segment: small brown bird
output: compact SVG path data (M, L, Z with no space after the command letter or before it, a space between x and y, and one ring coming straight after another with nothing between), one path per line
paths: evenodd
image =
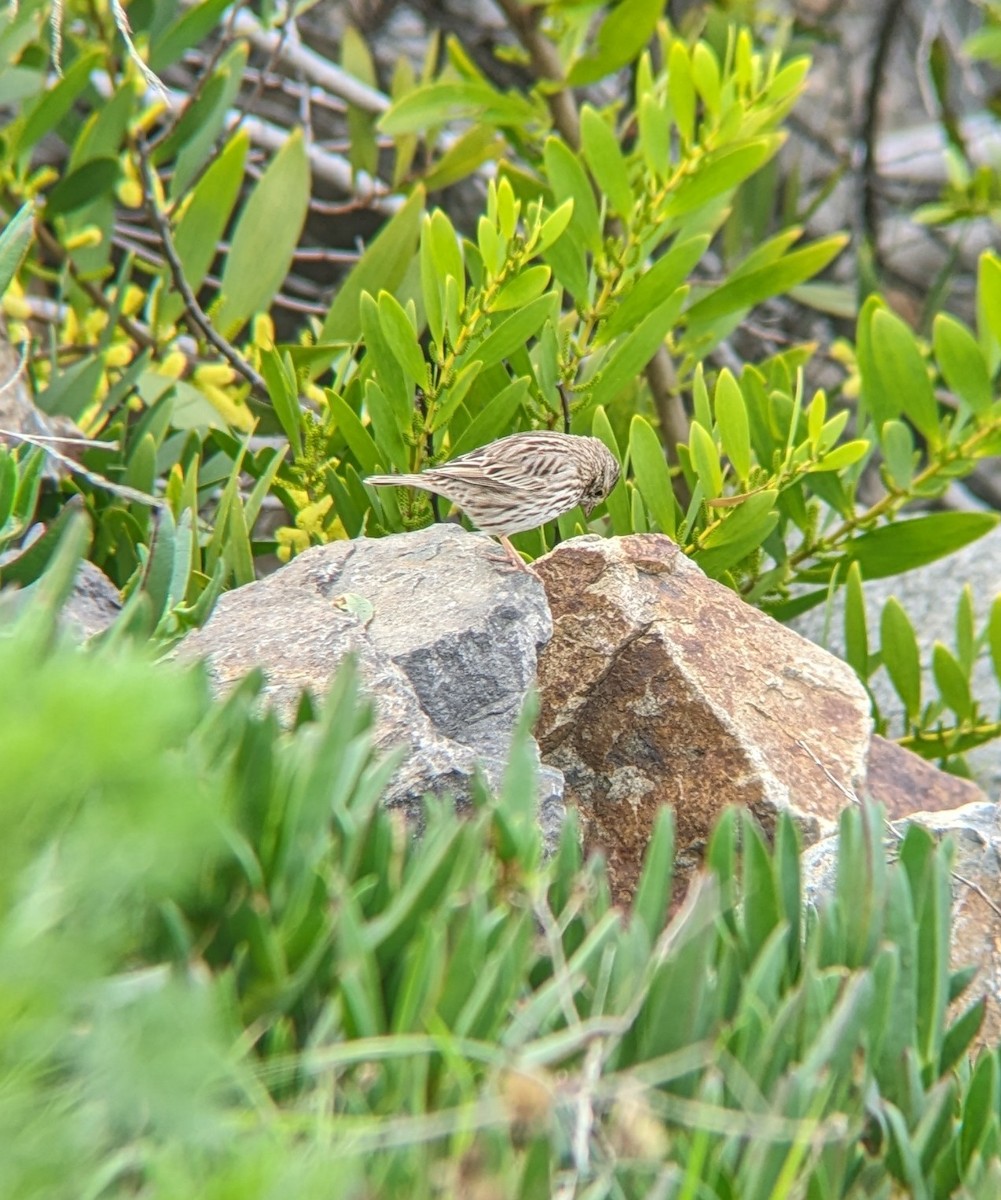
M581 505L587 515L609 494L619 478L619 463L598 438L542 431L509 435L445 463L416 474L370 476L365 482L374 486L408 486L441 495L459 506L479 529L498 537L512 561L522 569L524 565L508 539L510 535L537 527Z

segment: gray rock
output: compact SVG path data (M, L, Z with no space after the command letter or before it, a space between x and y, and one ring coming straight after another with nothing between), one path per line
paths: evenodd
M451 794L460 802L468 798L474 774L481 768L494 788L499 785L515 723L534 680L537 652L551 637L551 621L542 585L531 573L513 570L498 547L488 539L449 525L436 525L413 534L339 542L309 550L266 579L224 594L207 624L187 638L177 653L183 659L206 657L215 686L224 691L256 665L265 669L267 699L286 723L292 719L303 688L320 697L346 655L355 654L363 686L376 702L376 745L383 751L402 749L403 761L389 788L387 803L401 805L416 819L424 793ZM563 822L562 775L551 767L540 769L540 824L552 844Z
M864 585L868 627L878 637L879 616L889 596L895 596L905 608L917 632L924 667L928 669L934 642L938 639L954 652L957 605L964 585L970 583L976 612L978 630L982 628L994 598L1001 592L1001 526L986 536L942 560L893 578L870 581ZM842 657L844 653L844 608L842 592L837 595L828 615L824 607L818 607L790 622L791 628ZM1001 798L1001 740L967 755L975 777L993 799ZM995 676L986 646L974 667L972 686L974 696L985 706L989 720L1001 710L1001 685ZM881 713L891 720L891 734L903 728L903 707L884 670L879 670L869 682Z

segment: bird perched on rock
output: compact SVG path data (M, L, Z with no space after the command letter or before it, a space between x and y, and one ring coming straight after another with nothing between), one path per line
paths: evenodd
M508 539L510 535L537 527L581 505L587 515L609 494L619 478L620 465L599 438L553 432L541 431L509 435L419 474L369 476L365 482L374 486L408 486L441 495L461 508L479 529L498 537L511 560L521 569L524 565Z

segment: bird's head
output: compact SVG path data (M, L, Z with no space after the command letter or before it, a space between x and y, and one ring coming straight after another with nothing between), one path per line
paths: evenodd
M607 497L618 481L620 473L619 463L600 439L590 438L590 453L584 466L583 477L583 490L581 505L587 517Z

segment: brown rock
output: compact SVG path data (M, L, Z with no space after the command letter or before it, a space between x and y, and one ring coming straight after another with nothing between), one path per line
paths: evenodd
M615 898L624 901L632 896L656 811L667 802L675 807L680 868L695 866L716 819L727 804L747 805L768 830L779 811L788 810L798 819L808 843L833 831L839 811L864 780L870 724L868 696L848 666L749 606L725 586L710 580L665 536L644 534L609 540L589 536L569 540L533 566L545 586L554 620L554 636L539 658L540 715L537 730L543 761L565 772L567 801L578 806L586 847L605 850Z
M867 797L884 805L888 819L895 820L917 812L940 812L987 800L984 792L972 781L943 772L914 753L875 734L869 747L866 793Z

